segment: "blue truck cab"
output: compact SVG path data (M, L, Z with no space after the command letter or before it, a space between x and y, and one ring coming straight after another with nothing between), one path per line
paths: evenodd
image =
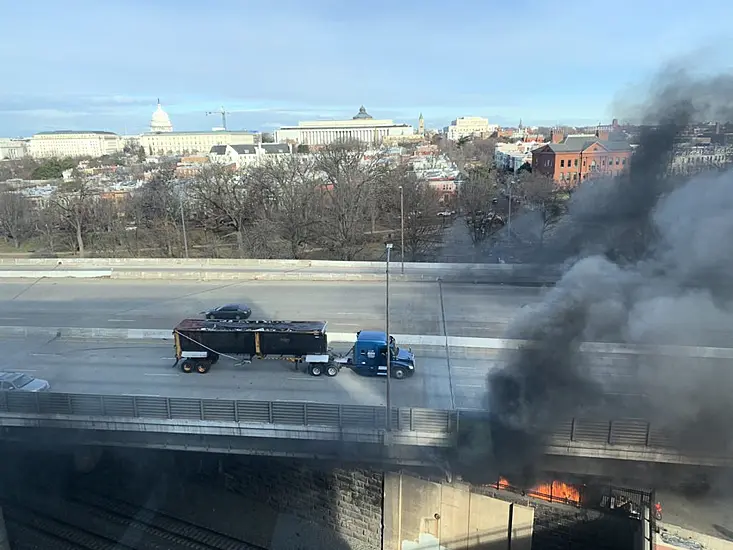
M381 331L362 331L357 332L357 338L353 350L352 368L359 374L378 376L387 376L387 342L386 333ZM400 379L410 377L415 373L415 357L411 350L407 350L397 347L394 337L390 335L390 363L392 378Z

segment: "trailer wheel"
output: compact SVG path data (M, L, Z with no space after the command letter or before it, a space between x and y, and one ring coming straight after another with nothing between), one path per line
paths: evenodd
M211 367L211 362L207 361L202 361L197 363L196 368L196 369L199 374L204 374L208 373Z
M187 359L182 362L181 366L181 370L185 373L192 373L195 367L194 362L188 359Z
M393 369L392 370L392 377L396 379L404 379L406 375L406 374L405 370L401 367L397 367Z
M323 370L321 366L322 365L314 364L310 364L309 367L309 373L313 376L319 376L322 374Z
M325 372L328 377L334 377L339 373L339 369L334 365L330 365L326 368Z

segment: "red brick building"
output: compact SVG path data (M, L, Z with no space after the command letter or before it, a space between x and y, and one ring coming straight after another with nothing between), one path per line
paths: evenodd
M626 168L632 153L632 149L623 135L615 132L597 132L593 134L570 135L566 137L558 132L553 132L551 142L537 149L532 152L532 169L549 177L563 187L572 187L589 177L616 175Z

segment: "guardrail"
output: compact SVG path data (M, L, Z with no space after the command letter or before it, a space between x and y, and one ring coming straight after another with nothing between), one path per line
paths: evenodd
M49 392L0 392L0 413L42 415L57 415L87 417L104 417L164 420L185 420L274 425L380 429L385 427L386 408L379 406L345 405L307 402L233 400L121 395L74 394ZM641 419L600 420L575 418L558 424L553 432L548 434L548 443L555 445L590 444L629 447L675 448L675 439ZM392 425L393 430L448 434L471 429L473 422L487 422L489 418L486 413L408 408L393 408Z
M0 392L0 417L3 413L92 417L132 418L136 419L229 422L252 424L378 429L384 428L386 421L386 407L301 402L181 398L150 396L76 394L48 392ZM457 428L457 411L393 408L392 425L393 430L435 433L454 433Z
M222 430L229 430L231 436L251 435L255 437L276 430L280 439L299 439L297 432L301 428L307 434L310 427L315 439L322 438L321 432L334 434L341 438L346 434L363 433L363 438L350 441L378 442L384 433L386 408L379 406L346 405L306 402L182 398L153 396L78 394L47 392L0 392L0 426L38 427L49 422L57 428L168 433L181 432L189 433L194 426L223 435ZM546 453L552 455L720 466L733 466L733 458L717 453L680 451L680 440L645 420L631 418L610 420L574 418L558 424L545 437ZM487 412L462 410L450 411L413 408L392 408L392 429L403 445L452 447L479 422L484 425L491 420Z

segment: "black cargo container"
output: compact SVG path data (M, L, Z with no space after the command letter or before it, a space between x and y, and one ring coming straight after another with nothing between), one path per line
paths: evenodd
M282 356L302 358L310 354L328 354L328 346L325 321L239 321L235 322L197 319L184 319L174 330L174 335L177 360L185 358L190 362L182 367L187 372L196 368L201 372L207 371L211 364L218 359L219 354L246 355L253 357Z

